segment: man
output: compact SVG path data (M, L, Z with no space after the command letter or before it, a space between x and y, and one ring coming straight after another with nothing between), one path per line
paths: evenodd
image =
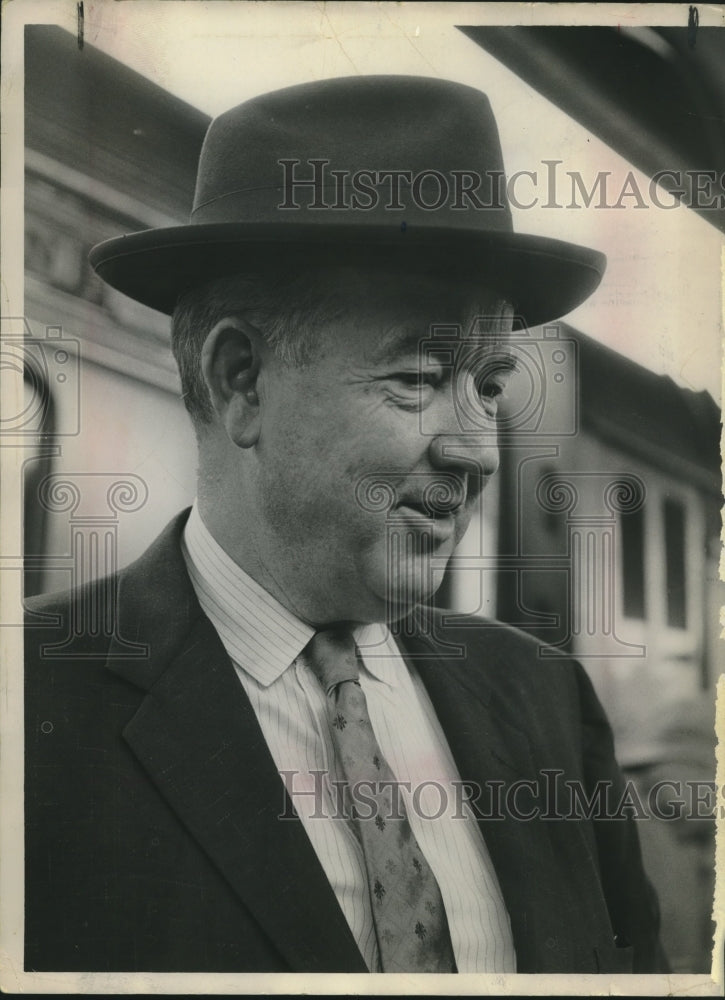
M495 124L484 95L456 84L410 77L362 77L293 87L249 101L212 122L203 148L191 224L114 239L93 249L92 262L106 282L172 316L172 343L199 446L198 496L138 561L111 580L33 602L26 642L26 966L33 969L151 971L621 972L661 969L655 899L644 875L632 822L541 812L540 778L557 773L590 794L599 784L622 791L609 728L582 668L568 661L542 661L534 640L506 626L477 619L454 629L427 606L497 464L496 407L514 365L508 339L516 324L545 322L573 308L598 285L605 261L596 251L513 233ZM97 627L97 614L115 621L111 641ZM62 645L72 629L75 656L63 658Z

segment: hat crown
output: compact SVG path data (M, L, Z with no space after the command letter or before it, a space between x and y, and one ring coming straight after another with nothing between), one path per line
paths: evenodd
M424 225L510 232L514 229L501 182L504 170L498 130L487 97L471 87L431 78L408 76L342 77L290 87L249 100L215 118L208 129L200 159L192 218L193 223L238 222L258 223L315 221L329 224L331 214L352 214L356 225Z
M141 302L169 313L187 290L218 277L263 268L310 266L327 267L344 260L355 266L449 274L456 281L466 274L513 302L520 321L534 325L568 313L595 289L604 271L605 257L597 251L544 237L514 233L497 127L487 97L472 87L426 77L383 75L339 78L295 86L253 98L219 116L210 125L202 149L190 224L146 231L110 239L91 249L90 262L103 280Z

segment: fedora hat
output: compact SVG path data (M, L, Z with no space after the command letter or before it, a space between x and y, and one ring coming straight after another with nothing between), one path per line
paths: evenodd
M332 79L294 86L253 98L212 120L201 150L193 208L188 225L147 230L107 240L91 249L90 261L98 275L112 287L161 312L172 313L180 294L210 279L267 265L338 261L377 263L386 268L425 267L470 275L509 299L528 326L566 315L596 289L607 263L603 253L566 242L514 232L497 127L487 96L474 88L438 79L409 76L362 76Z

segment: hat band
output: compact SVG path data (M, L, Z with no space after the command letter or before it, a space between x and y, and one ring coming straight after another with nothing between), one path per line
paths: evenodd
M437 171L369 170L324 169L319 166L329 161L309 161L313 166L304 170L298 160L280 160L280 183L276 185L251 185L206 198L200 191L190 219L194 223L242 222L247 223L313 222L333 225L337 222L378 225L441 227L491 232L513 232L513 225L505 194L506 179L502 171L490 171L484 174L466 170Z

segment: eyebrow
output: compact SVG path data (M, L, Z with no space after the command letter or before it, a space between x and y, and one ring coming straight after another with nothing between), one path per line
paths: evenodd
M462 326L454 323L446 324L440 323L432 324L422 333L420 326L411 323L393 324L385 328L373 354L374 362L382 364L394 362L402 355L414 353L420 357L421 346L424 342L432 354L438 344L443 352L449 350L452 343L459 347L467 346L476 355L483 353L495 359L502 370L514 372L519 369L518 355L512 351L508 333L494 332L475 333L473 337L461 337L460 333ZM436 335L432 334L433 329L440 332ZM445 335L445 330L450 330L450 335ZM476 344L480 345L477 351Z
M388 363L394 361L404 354L414 353L418 356L421 343L430 339L430 331L422 333L419 327L411 324L401 325L396 324L386 327L374 353L374 361L381 363Z
M506 372L515 372L519 370L520 365L518 356L509 349L501 351L492 351L489 356L495 363L496 370L502 370Z
M482 359L486 360L492 369L501 372L517 372L520 368L520 361L518 353L513 350L511 344L507 341L503 340L498 336L489 338L476 338L472 340L455 340L455 345L458 349L455 353L453 363L455 367L480 363ZM446 357L443 364L450 365L450 348L451 340L447 341L442 337L439 343L432 338L428 355L431 360L435 360L435 355L437 347Z

